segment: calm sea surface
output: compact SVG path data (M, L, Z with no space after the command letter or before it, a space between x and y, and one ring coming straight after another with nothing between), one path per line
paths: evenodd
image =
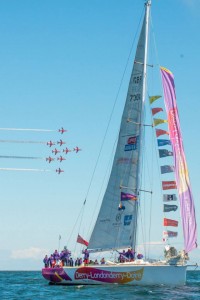
M5 272L3 270L0 274L0 300L9 299L9 300L16 299L28 299L33 300L46 299L50 300L77 299L94 299L103 300L118 299L122 300L141 299L168 299L166 300L175 299L200 299L200 271L187 271L187 282L186 286L178 288L162 286L143 287L135 286L136 287L115 285L109 286L56 286L48 285L48 281L44 280L40 272L32 271L22 271L16 272L9 271Z

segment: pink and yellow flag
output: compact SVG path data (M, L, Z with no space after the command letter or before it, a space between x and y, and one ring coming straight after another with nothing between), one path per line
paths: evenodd
M162 79L164 94L164 98L168 119L169 133L174 155L174 159L176 180L180 203L182 222L183 227L184 239L185 250L187 253L197 247L197 230L194 204L186 160L183 146L182 137L178 112L176 101L175 87L173 74L168 70L162 67L161 66L161 71Z

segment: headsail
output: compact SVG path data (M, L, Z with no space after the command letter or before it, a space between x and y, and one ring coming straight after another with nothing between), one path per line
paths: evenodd
M161 68L162 79L164 92L164 96L166 109L168 115L169 133L173 151L175 166L176 182L179 195L183 228L185 247L185 251L188 252L197 247L197 234L194 204L189 177L189 175L183 146L181 130L180 129L180 124L176 102L175 87L173 74L168 70L164 68Z
M149 13L150 1L146 2L146 10L137 48L134 64L129 84L127 96L121 123L117 146L110 177L97 220L89 242L89 248L103 250L135 246L137 223L138 198L136 201L129 200L123 203L123 208L118 209L121 199L121 192L133 195L138 194L139 182L139 177L141 154L140 148L141 143L143 116L143 110L145 93L146 75L146 68L148 35Z

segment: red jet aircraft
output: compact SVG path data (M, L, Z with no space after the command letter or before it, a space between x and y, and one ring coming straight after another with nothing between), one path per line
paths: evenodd
M56 159L59 160L61 163L63 160L67 160L63 157L61 156Z
M66 132L68 131L66 130L62 127L60 127L62 128L57 131L60 132L62 135L65 131Z
M59 146L61 146L66 143L61 139L59 139L61 140L56 143L61 145Z
M56 171L59 175L61 172L64 172L64 170L62 170L59 168L60 169L56 169Z
M53 152L56 156L57 153L60 153L60 151L55 148L56 149L52 150L52 154Z
M56 144L50 140L51 141L47 142L47 145L50 147Z
M46 158L46 162L47 160L50 164L52 160L53 162L54 160L54 158L53 158L49 156L50 157Z
M72 150L75 151L77 153L83 149L78 148L80 147L76 147Z
M66 147L67 148L63 149L63 151L66 155L69 151L70 152L72 151Z

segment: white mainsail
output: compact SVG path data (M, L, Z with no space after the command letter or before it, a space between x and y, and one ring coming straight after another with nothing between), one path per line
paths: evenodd
M132 72L129 84L127 96L121 122L121 124L116 151L108 184L102 203L98 217L89 242L89 249L101 250L118 249L125 247L135 247L137 224L137 218L139 191L139 179L141 158L143 111L144 105L146 78L146 69L148 34L149 12L150 0L146 4L146 10L137 48ZM138 200L128 200L122 202L125 209L117 210L121 199L121 192L131 195L136 195Z

